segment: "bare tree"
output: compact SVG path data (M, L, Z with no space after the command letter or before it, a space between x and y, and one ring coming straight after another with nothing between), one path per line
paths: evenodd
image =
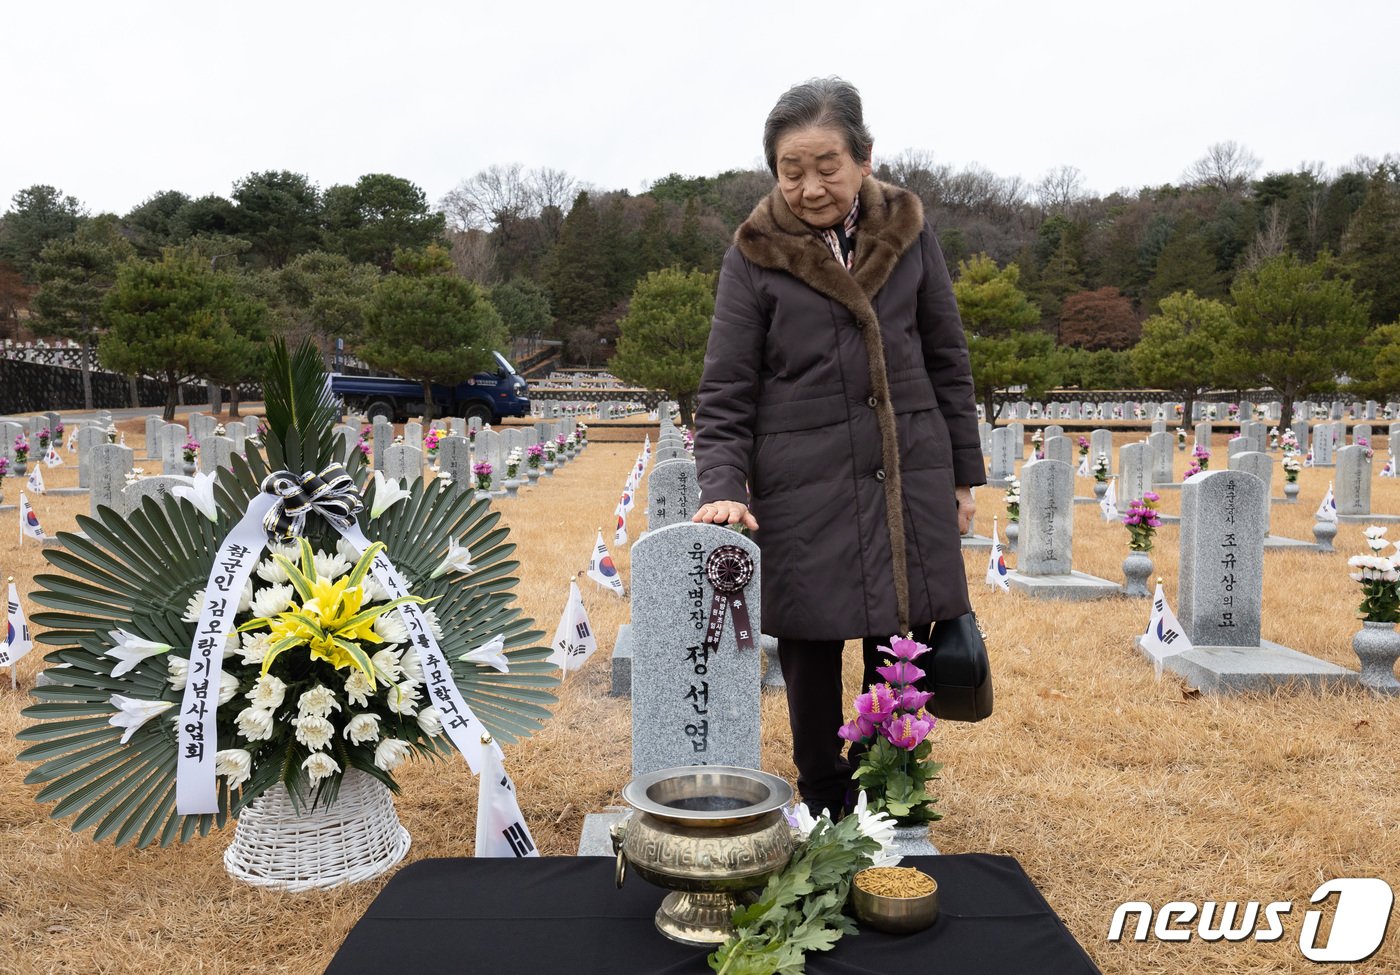
M1039 206L1048 212L1064 212L1088 196L1081 171L1076 167L1069 165L1062 165L1051 169L1033 188L1034 197Z
M499 282L499 275L496 264L495 248L488 233L482 229L449 230L451 260L457 273L464 278L476 284L489 287Z
M1243 195L1261 163L1247 148L1231 140L1210 145L1204 156L1189 166L1183 175L1183 181L1192 186L1213 188L1230 195Z
M439 201L439 208L446 216L450 227L459 230L479 229L488 230L506 221L526 216L531 208L533 192L521 163L512 163L506 165L494 164L460 183Z
M1249 244L1241 258L1242 270L1253 271L1268 260L1281 254L1287 249L1288 239L1288 221L1282 215L1278 204L1273 204L1268 210L1264 227L1257 233L1254 240Z

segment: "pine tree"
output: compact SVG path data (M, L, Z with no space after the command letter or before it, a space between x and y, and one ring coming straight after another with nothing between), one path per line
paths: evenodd
M1153 275L1148 283L1143 296L1145 309L1150 313L1155 313L1162 298L1173 293L1190 291L1202 298L1219 298L1225 295L1224 278L1217 268L1215 258L1200 231L1197 220L1183 220L1174 230L1158 255Z
M1131 362L1139 380L1150 388L1169 390L1184 400L1183 416L1190 418L1195 398L1204 392L1215 387L1218 375L1217 365L1221 347L1231 326L1230 309L1220 301L1201 297L1188 291L1163 297L1158 312L1143 322L1141 339L1131 351Z
M980 254L969 261L958 263L959 274L952 287L967 334L972 374L977 395L984 401L988 422L994 422L994 400L996 389L1022 384L1033 391L1043 390L1056 381L1058 362L1051 336L1035 330L1040 320L1040 309L1019 289L1019 269L1014 263L1001 268L986 254Z
M695 399L699 385L714 307L716 275L700 271L670 268L651 273L635 286L627 315L622 319L617 353L609 367L619 378L646 388L661 389L678 401L684 425L692 426Z
M560 241L552 253L546 282L550 295L550 302L556 321L556 334L567 335L575 329L592 327L610 303L607 287L607 268L601 251L598 215L586 191L579 193L561 228Z
M1364 202L1354 215L1342 240L1341 260L1347 275L1359 290L1370 295L1372 323L1392 322L1400 317L1400 172L1394 167L1382 166L1371 177Z

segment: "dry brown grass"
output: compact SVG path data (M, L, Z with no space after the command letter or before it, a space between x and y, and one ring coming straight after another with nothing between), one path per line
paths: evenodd
M1308 897L1323 879L1374 875L1400 887L1400 706L1359 692L1214 698L1191 695L1171 676L1158 681L1130 644L1146 621L1146 601L1065 604L996 593L981 585L985 554L965 554L977 610L990 630L998 702L994 718L977 725L944 724L934 733L945 769L934 839L945 852L984 851L1015 855L1105 973L1271 973L1308 971L1296 942ZM215 834L182 847L141 851L97 845L46 817L15 758L19 713L42 659L38 651L19 664L20 694L0 689L0 971L7 973L319 973L384 881L326 893L289 896L246 888L225 876L220 858L229 837ZM574 852L583 815L617 802L630 770L628 703L608 697L608 650L627 605L584 580L585 597L603 651L563 687L556 716L536 739L508 749L508 762L534 835L547 855ZM499 504L522 558L518 598L547 634L552 632L572 572L584 568L596 527L605 526L636 445L595 443L583 456L518 500ZM1343 525L1336 555L1271 552L1266 556L1264 637L1353 668L1355 585L1346 577L1345 557L1362 548L1360 525ZM1104 937L1116 905L1132 899L1161 904L1174 900L1292 900L1284 938L1276 943L1109 944ZM472 854L476 785L463 762L408 767L397 809L414 838L408 859ZM1127 533L1087 505L1076 510L1076 568L1120 580ZM1330 474L1305 470L1301 504L1274 507L1274 533L1310 540L1311 516ZM764 766L791 779L785 704L772 694L764 700ZM19 547L14 530L0 528L0 569L16 577L23 593L44 565L34 542ZM89 502L82 497L38 499L46 530L70 529ZM1178 532L1165 528L1153 557L1174 599ZM1400 972L1400 934L1364 965L1333 970L1362 973ZM1400 511L1400 482L1376 481L1376 510ZM982 530L1002 507L999 490L980 489ZM76 482L72 463L48 475L52 487ZM1175 512L1180 495L1167 491L1163 508ZM129 422L126 440L139 445L142 432ZM626 579L628 553L612 553ZM9 480L4 500L15 501L19 484Z

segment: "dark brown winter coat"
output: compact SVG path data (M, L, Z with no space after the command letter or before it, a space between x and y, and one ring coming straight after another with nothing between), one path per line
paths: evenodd
M776 188L739 228L723 263L699 395L695 452L702 500L746 501L761 526L754 536L762 552L762 631L795 639L845 639L905 632L910 626L958 616L970 610L959 537L954 486L985 483L966 342L944 260L916 195L867 177L861 186L854 269L848 273L821 238L794 216Z

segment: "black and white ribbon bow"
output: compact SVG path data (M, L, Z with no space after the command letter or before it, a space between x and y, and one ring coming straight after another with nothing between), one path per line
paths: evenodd
M724 545L715 549L708 558L705 568L706 576L713 589L711 608L703 642L708 649L717 651L723 632L726 613L731 614L735 622L736 650L751 650L755 644L743 590L754 576L755 564L750 555L738 546Z
M307 514L314 510L320 514L337 529L344 529L355 523L355 515L364 508L353 480L340 465L330 465L318 474L307 472L299 477L286 470L270 473L262 482L261 491L277 496L279 500L263 519L263 526L272 542L288 542L303 535Z

